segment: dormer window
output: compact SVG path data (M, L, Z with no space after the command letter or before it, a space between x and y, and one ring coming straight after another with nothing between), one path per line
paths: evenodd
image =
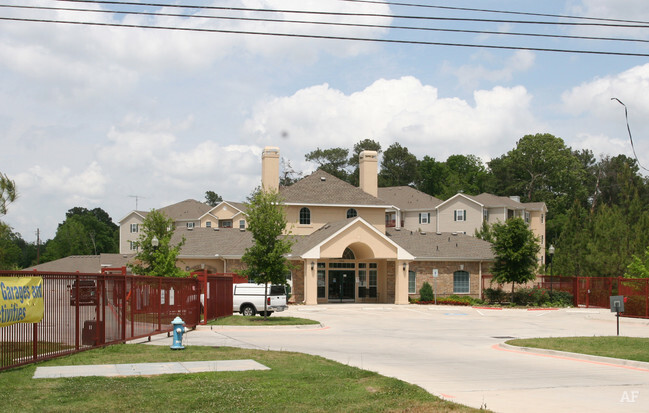
M186 226L188 230L189 229L194 229L194 222L187 222Z
M305 207L300 210L299 217L299 221L300 225L309 225L311 224L310 209Z
M348 219L350 218L354 218L358 216L356 209L352 208L351 208L347 210L347 214L346 215Z

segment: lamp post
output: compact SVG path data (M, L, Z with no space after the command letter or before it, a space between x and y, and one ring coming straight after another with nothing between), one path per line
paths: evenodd
M151 241L151 244L154 249L157 249L158 245L159 247L159 242L158 238L154 235Z
M550 292L550 296L552 299L553 289L553 256L555 252L555 249L553 245L550 245L549 249L548 247L548 251L550 258L550 269L551 275Z

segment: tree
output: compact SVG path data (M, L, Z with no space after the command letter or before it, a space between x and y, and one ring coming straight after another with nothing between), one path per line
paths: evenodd
M632 257L632 261L627 267L624 277L629 278L649 278L649 245L645 251L643 256L639 256L634 254Z
M248 229L252 234L254 242L252 246L246 249L241 259L247 268L239 272L258 283L269 284L286 284L286 274L291 268L285 256L290 252L293 242L284 232L286 228L286 219L281 199L278 192L274 191L267 192L257 188L248 199L249 203L247 208L248 222ZM268 314L266 306L267 301L265 296L264 317Z
M46 251L43 255L43 262L50 261L73 255L96 255L102 253L117 253L119 249L119 228L102 208L96 208L91 210L81 207L75 207L67 211L65 220L59 224L54 238L47 243Z
M214 207L218 205L219 203L223 201L222 197L213 191L206 191L205 195L206 203L211 206Z
M436 161L435 159L427 155L418 163L418 170L417 174L418 178L416 185L417 189L429 195L442 198L442 194L445 192L446 188L445 184L448 171L445 163Z
M535 271L537 267L537 261L536 257L540 249L539 242L522 218L512 218L503 223L499 222L493 224L493 234L494 240L492 247L495 257L495 262L492 268L495 281L499 283L512 283L512 301L513 303L514 287L515 284L521 284L535 279Z
M303 174L294 170L292 166L290 161L282 157L281 162L280 180L279 182L280 186L289 186L293 184L302 178Z
M22 256L22 252L20 248L16 243L16 236L8 225L0 222L0 270L17 270L21 269L20 264Z
M314 162L318 164L318 168L338 178L346 181L348 174L347 168L348 166L348 149L340 148L322 149L318 148L315 150L305 155L305 159L310 162Z
M187 273L176 266L177 259L181 248L185 241L184 236L178 244L174 245L171 243L174 232L174 222L162 212L155 210L151 210L146 216L141 225L142 230L137 242L138 246L138 252L135 259L140 263L129 265L134 274L167 277L180 277L187 276ZM158 247L153 244L154 237L158 242Z
M413 185L418 179L418 161L415 155L411 154L406 147L402 147L399 143L394 143L384 152L378 179L379 179L379 186L384 187Z
M360 141L354 145L352 154L348 161L348 165L353 168L353 172L348 176L348 182L355 186L359 186L359 178L360 174L359 169L359 159L360 153L367 150L372 151L376 151L378 156L382 151L380 143L377 142L371 139L365 139Z
M548 205L549 215L564 213L570 208L575 200L585 201L589 196L588 189L583 184L588 173L584 168L582 160L575 155L570 148L566 146L563 140L550 134L538 134L523 136L517 143L516 147L501 157L491 160L488 164L494 177L494 189L497 195L507 196L518 195L525 202L544 202Z
M0 172L0 216L6 215L7 211L7 205L15 201L17 194L16 189L15 182L9 179L8 176Z

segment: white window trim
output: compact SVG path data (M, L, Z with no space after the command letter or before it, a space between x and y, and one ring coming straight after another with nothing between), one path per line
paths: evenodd
M187 222L186 225L187 229L194 229L194 222Z
M466 210L462 209L456 209L454 212L454 221L459 222L465 222L467 221L466 216ZM461 214L461 218L460 216Z

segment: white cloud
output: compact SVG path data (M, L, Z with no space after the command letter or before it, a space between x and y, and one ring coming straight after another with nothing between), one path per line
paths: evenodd
M624 109L619 103L611 98L617 98L626 105L629 115L629 124L633 134L637 152L641 164L645 165L649 164L649 159L644 154L649 153L649 143L644 137L649 134L649 127L644 121L649 115L649 63L641 66L637 66L618 74L602 77L586 82L567 91L562 94L562 110L570 114L573 119L573 123L580 125L580 130L575 131L577 147L590 148L596 155L603 154L614 154L623 153L632 157L632 151L625 122ZM580 122L574 122L578 117Z
M428 155L441 158L457 153L471 153L481 155L499 155L522 135L542 126L530 112L531 97L523 86L510 88L498 87L488 90L481 90L474 93L475 104L456 98L440 98L435 87L423 84L413 76L393 80L378 80L364 90L347 95L324 84L303 89L288 97L279 97L261 102L245 124L244 133L255 138L257 143L281 145L294 153L304 153L318 146L323 148L336 147L351 148L354 143L366 138L378 140L384 148L397 141L419 156ZM285 142L278 139L283 133L289 134Z
M480 62L481 63L464 65L455 68L451 63L445 62L442 68L442 73L453 75L458 79L458 83L463 87L469 89L474 89L479 86L481 81L486 81L491 83L508 82L512 80L515 74L527 71L534 66L535 58L535 54L530 51L521 50L516 52L503 62L488 52L479 52L473 56L472 60ZM492 66L500 66L501 62L503 67L490 68L484 64Z
M566 9L568 14L579 16L584 16L608 19L630 20L643 22L649 20L649 2L642 0L627 0L623 1L615 0L572 0L567 2ZM603 37L614 35L622 35L629 38L629 29L615 26L605 27L581 26L576 28L572 29L574 33L589 35L595 35ZM631 37L649 39L649 35L646 30L633 29Z

